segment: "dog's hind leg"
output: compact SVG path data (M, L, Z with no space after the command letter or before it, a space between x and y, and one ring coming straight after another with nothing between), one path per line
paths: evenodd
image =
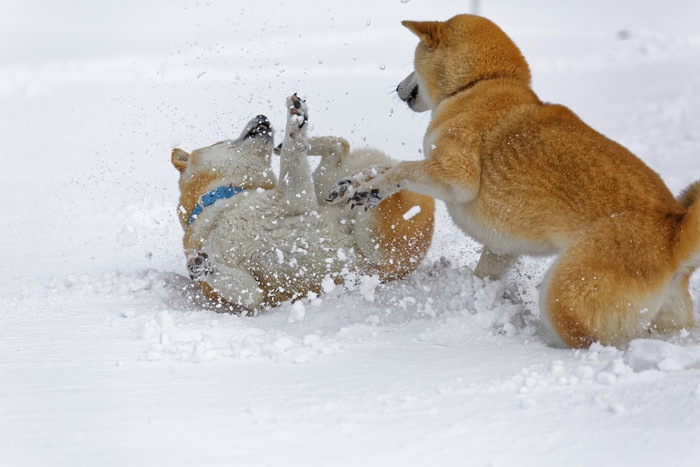
M312 137L308 139L308 154L321 156L324 158L329 158L336 157L340 160L350 152L350 145L348 141L340 137L325 136L323 137Z
M287 122L285 135L281 150L280 175L276 191L281 200L286 206L290 215L307 213L318 209L318 203L309 165L307 160L308 142L306 136L308 112L305 102L295 94L287 99Z
M689 281L692 271L684 273L678 272L667 288L664 301L656 317L653 321L651 326L652 330L661 334L665 334L674 332L684 329L691 329L694 325L693 306L690 294L688 289Z
M321 160L312 175L318 203L324 203L328 193L331 188L338 180L347 176L347 170L344 169L343 162L350 153L350 145L345 139L337 137L313 137L309 139L309 147L308 154L321 156Z
M325 136L321 137L308 137L308 148L307 153L311 156L334 157L341 158L349 153L350 147L349 142L343 138L340 137ZM275 154L280 155L283 147L283 143L280 143L274 150Z
M585 240L567 249L551 267L544 282L540 300L543 317L564 342L572 347L586 347L595 342L599 342L605 345L626 345L632 338L648 335L653 321L663 304L665 289L670 278L657 257L645 257L639 251L650 251L649 244L634 238L610 237L607 242L604 235L590 236ZM636 247L625 250L625 242Z

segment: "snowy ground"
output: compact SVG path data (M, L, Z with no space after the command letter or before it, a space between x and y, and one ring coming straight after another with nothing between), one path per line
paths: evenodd
M0 466L243 466L596 465L696 466L700 457L700 332L696 329L664 341L638 339L627 350L596 346L584 351L551 348L539 333L538 287L548 260L526 259L502 282L484 284L471 276L479 248L453 227L441 208L430 257L411 279L377 287L368 281L351 290L338 289L301 309L287 305L257 318L241 318L205 311L190 301L176 216L177 174L170 164L171 147L196 148L236 134L251 116L265 112L281 129L283 97L296 90L308 97L314 134L345 135L354 145L371 144L403 159L417 159L428 116L410 113L391 92L410 70L415 38L398 24L403 19L447 19L471 3L433 0L224 2L215 0L102 2L5 0L0 5L0 134L2 145L0 243L3 259L0 293ZM626 145L662 175L674 192L700 176L700 3L693 1L552 1L481 0L481 12L498 23L518 42L533 68L535 89L543 99L567 104L595 128ZM699 275L691 283L694 299L700 298Z

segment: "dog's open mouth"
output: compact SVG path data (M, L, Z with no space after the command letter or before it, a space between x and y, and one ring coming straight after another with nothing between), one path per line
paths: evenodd
M400 99L408 104L409 107L413 109L416 102L417 102L419 94L419 85L416 79L415 72L413 72L397 86L396 91Z
M253 126L244 134L244 139L257 138L261 137L264 138L270 138L273 134L271 124L268 118L264 115L259 115L251 122Z
M407 99L406 100L407 104L412 107L416 100L418 95L419 87L415 86L411 91Z

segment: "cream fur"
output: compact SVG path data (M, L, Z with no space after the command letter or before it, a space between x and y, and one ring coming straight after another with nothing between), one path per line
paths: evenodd
M383 171L396 163L380 151L366 149L350 152L348 142L340 138L307 138L306 107L295 95L287 103L287 128L281 151L281 167L279 181L275 179L270 166L273 145L272 131L266 118L259 116L250 121L239 138L193 151L191 155L179 149L173 151L172 162L180 172L181 201L179 212L184 231L184 246L189 259L206 254L211 270L197 282L208 297L241 312L257 311L284 301L304 298L310 293L320 293L323 280L342 281L344 272L356 270L361 273L378 274L384 281L402 277L416 268L428 249L433 229L433 199L403 191L391 203L397 211L420 205L422 214L392 227L384 221L400 222L376 212L360 210L351 211L330 205L325 201L329 190L339 179L361 175L364 182L374 166ZM187 220L195 203L207 192L228 184L245 188L244 192L206 207L189 226ZM311 174L307 158L310 154L321 155L319 167Z

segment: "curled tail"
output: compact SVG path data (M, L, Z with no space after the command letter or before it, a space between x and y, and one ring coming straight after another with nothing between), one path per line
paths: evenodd
M682 191L678 198L679 203L687 211L680 225L679 238L677 250L681 264L687 267L694 268L700 267L700 180L691 184Z

